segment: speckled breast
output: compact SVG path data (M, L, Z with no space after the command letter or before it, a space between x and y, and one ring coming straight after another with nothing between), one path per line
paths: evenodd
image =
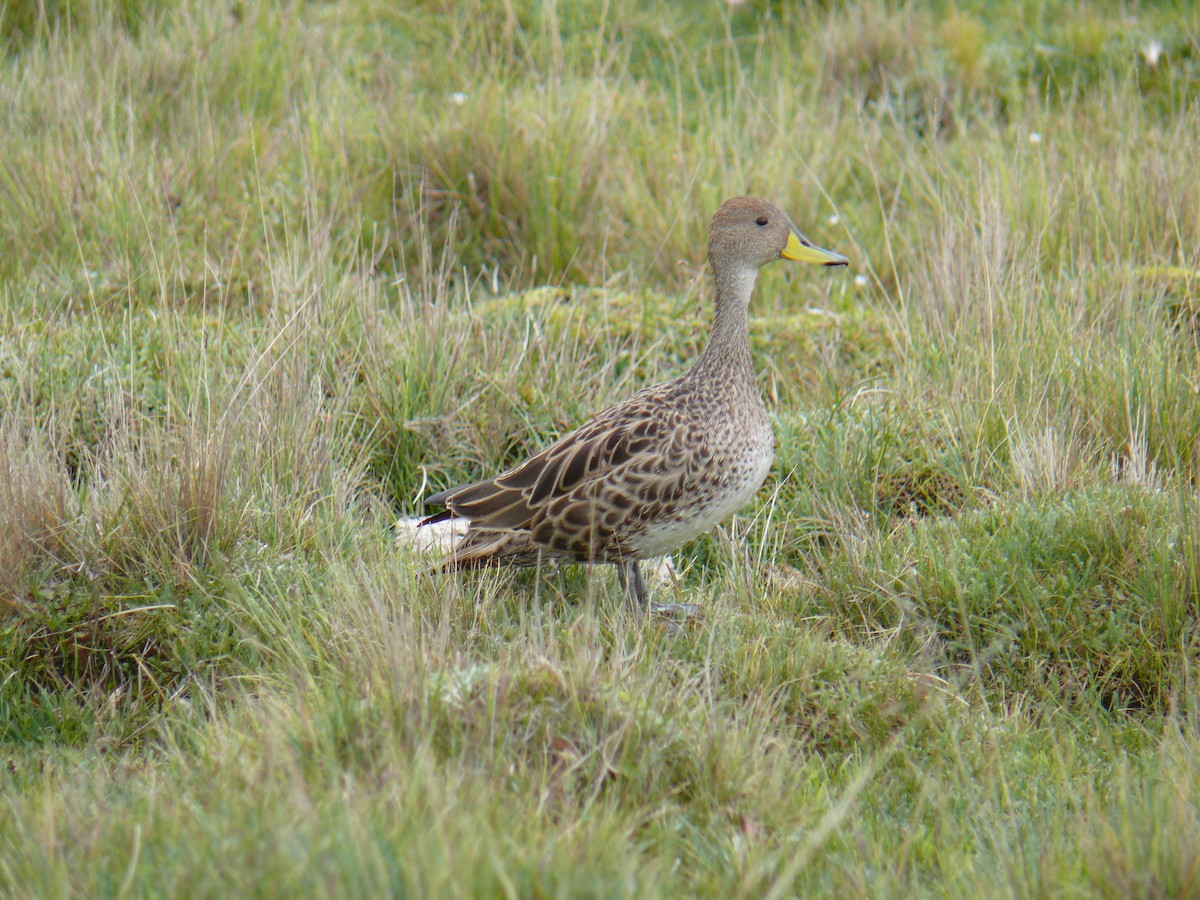
M622 542L628 556L646 558L665 554L706 532L727 519L751 501L765 480L773 460L774 437L764 410L714 427L705 435L704 452L694 454L685 464L688 470L684 481L687 487L676 503L664 503L657 516L643 521L637 531Z

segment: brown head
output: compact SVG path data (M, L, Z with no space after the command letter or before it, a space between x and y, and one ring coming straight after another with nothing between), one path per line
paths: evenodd
M798 230L787 214L770 202L742 195L726 201L715 213L709 227L707 255L715 277L722 268L756 270L766 263L782 258L828 266L843 266L848 264L847 258L835 252L816 247Z

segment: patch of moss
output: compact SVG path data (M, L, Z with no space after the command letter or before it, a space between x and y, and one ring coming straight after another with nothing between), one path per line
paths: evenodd
M689 297L650 291L621 291L598 288L545 287L475 303L470 314L489 324L527 319L554 330L557 340L592 343L604 334L625 347L653 347L659 357L677 360L680 365L689 365L705 344L711 324L711 310ZM786 375L799 373L804 382L814 380L803 373L833 364L854 369L864 377L891 371L896 350L891 325L884 312L873 306L857 305L837 311L811 309L785 314L751 312L749 323L751 349L760 363Z

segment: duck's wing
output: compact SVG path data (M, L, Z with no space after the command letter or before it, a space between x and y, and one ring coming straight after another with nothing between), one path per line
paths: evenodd
M446 506L446 511L427 518L422 524L457 516L470 520L472 531L544 533L548 518L565 524L568 528L587 530L598 514L594 506L603 494L617 493L628 496L627 486L642 484L657 471L667 476L674 449L680 445L685 424L673 405L664 401L665 384L644 390L623 403L608 410L522 464L488 480L444 491L429 498L428 503Z

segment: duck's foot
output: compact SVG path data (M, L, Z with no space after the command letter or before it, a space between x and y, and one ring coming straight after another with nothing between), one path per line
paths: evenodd
M702 609L698 604L682 603L650 603L648 588L636 560L617 564L618 577L622 588L633 610L644 615L649 615L662 622L670 633L674 634L679 632L684 624L699 621L702 617Z
M698 619L702 617L702 609L699 604L683 603L651 603L648 611L653 615L675 619Z
M673 637L679 635L691 626L698 625L702 620L702 613L700 605L687 603L652 603L649 608L649 613L657 625L667 634Z

